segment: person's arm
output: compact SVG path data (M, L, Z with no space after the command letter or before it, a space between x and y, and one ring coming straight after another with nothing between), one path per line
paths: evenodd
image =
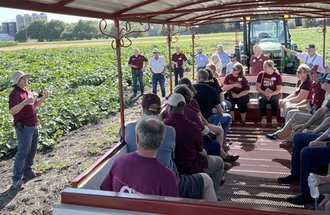
M285 46L281 46L281 49L288 53L289 54L293 56L297 56L297 52L295 51L293 51L284 47Z
M276 85L276 90L269 95L269 97L280 94L282 89L282 85Z
M40 99L36 100L35 105L37 107L41 105L49 96L49 92L46 90L45 89L44 94Z
M319 175L315 174L314 175L316 178L316 182L317 180L316 184L318 185L323 184L330 183L330 172L328 175L324 176Z
M300 102L306 99L309 93L309 91L307 90L301 89L298 95L296 97L295 95L288 99L286 100L291 102L294 103Z
M320 107L322 108L318 109L306 123L300 124L294 127L294 131L301 130L302 130L308 127L323 117L329 109L326 107Z
M328 127L329 129L330 123L330 119L329 117L325 119L320 125L315 128L316 129L311 130L312 133L319 133L325 131Z
M327 133L329 132L326 132L324 133L315 140L310 142L308 146L310 147L317 146L326 146L327 139L328 141L329 139L328 135Z
M237 98L239 98L249 94L249 90L244 90L246 91L243 91L238 94L237 93Z
M225 81L222 87L222 90L227 91L229 91L233 88L238 87L236 88L241 88L242 86L242 85L238 83L230 84L226 84Z
M224 112L224 111L220 104L218 104L215 106L215 110L216 109L218 114L223 114Z
M16 105L9 110L10 114L14 116L15 115L21 111L26 105L30 104L35 103L36 99L35 101L35 98L28 98L26 99L20 103Z

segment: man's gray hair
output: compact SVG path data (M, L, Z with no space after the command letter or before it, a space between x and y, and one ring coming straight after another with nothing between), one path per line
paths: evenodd
M139 139L139 146L146 150L154 150L158 149L160 145L163 140L165 132L165 126L157 117L153 116L147 116L138 121L136 128L136 134L138 135Z

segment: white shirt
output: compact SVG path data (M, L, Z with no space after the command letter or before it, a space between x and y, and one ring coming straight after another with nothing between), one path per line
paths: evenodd
M163 72L164 70L165 65L166 67L166 61L165 61L163 56L159 56L157 60L156 61L155 57L151 58L150 63L150 67L153 73L155 74L159 74Z
M321 66L323 67L323 57L320 55L316 53L314 53L316 54L310 57L307 52L301 53L297 52L297 58L302 61L306 64L310 66L312 65L316 65ZM324 67L328 67L329 65L326 59L325 61L325 65Z

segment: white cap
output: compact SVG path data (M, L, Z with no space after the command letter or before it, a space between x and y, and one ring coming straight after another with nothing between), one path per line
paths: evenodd
M172 106L177 107L179 103L184 102L182 103L187 104L185 103L185 99L181 94L175 93L173 93L170 97L167 102L168 105Z

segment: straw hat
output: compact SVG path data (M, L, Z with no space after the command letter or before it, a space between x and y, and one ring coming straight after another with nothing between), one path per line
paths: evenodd
M29 74L25 74L25 73L21 71L19 71L15 72L12 76L12 80L13 80L12 86L16 85L22 77L26 76L30 76Z

